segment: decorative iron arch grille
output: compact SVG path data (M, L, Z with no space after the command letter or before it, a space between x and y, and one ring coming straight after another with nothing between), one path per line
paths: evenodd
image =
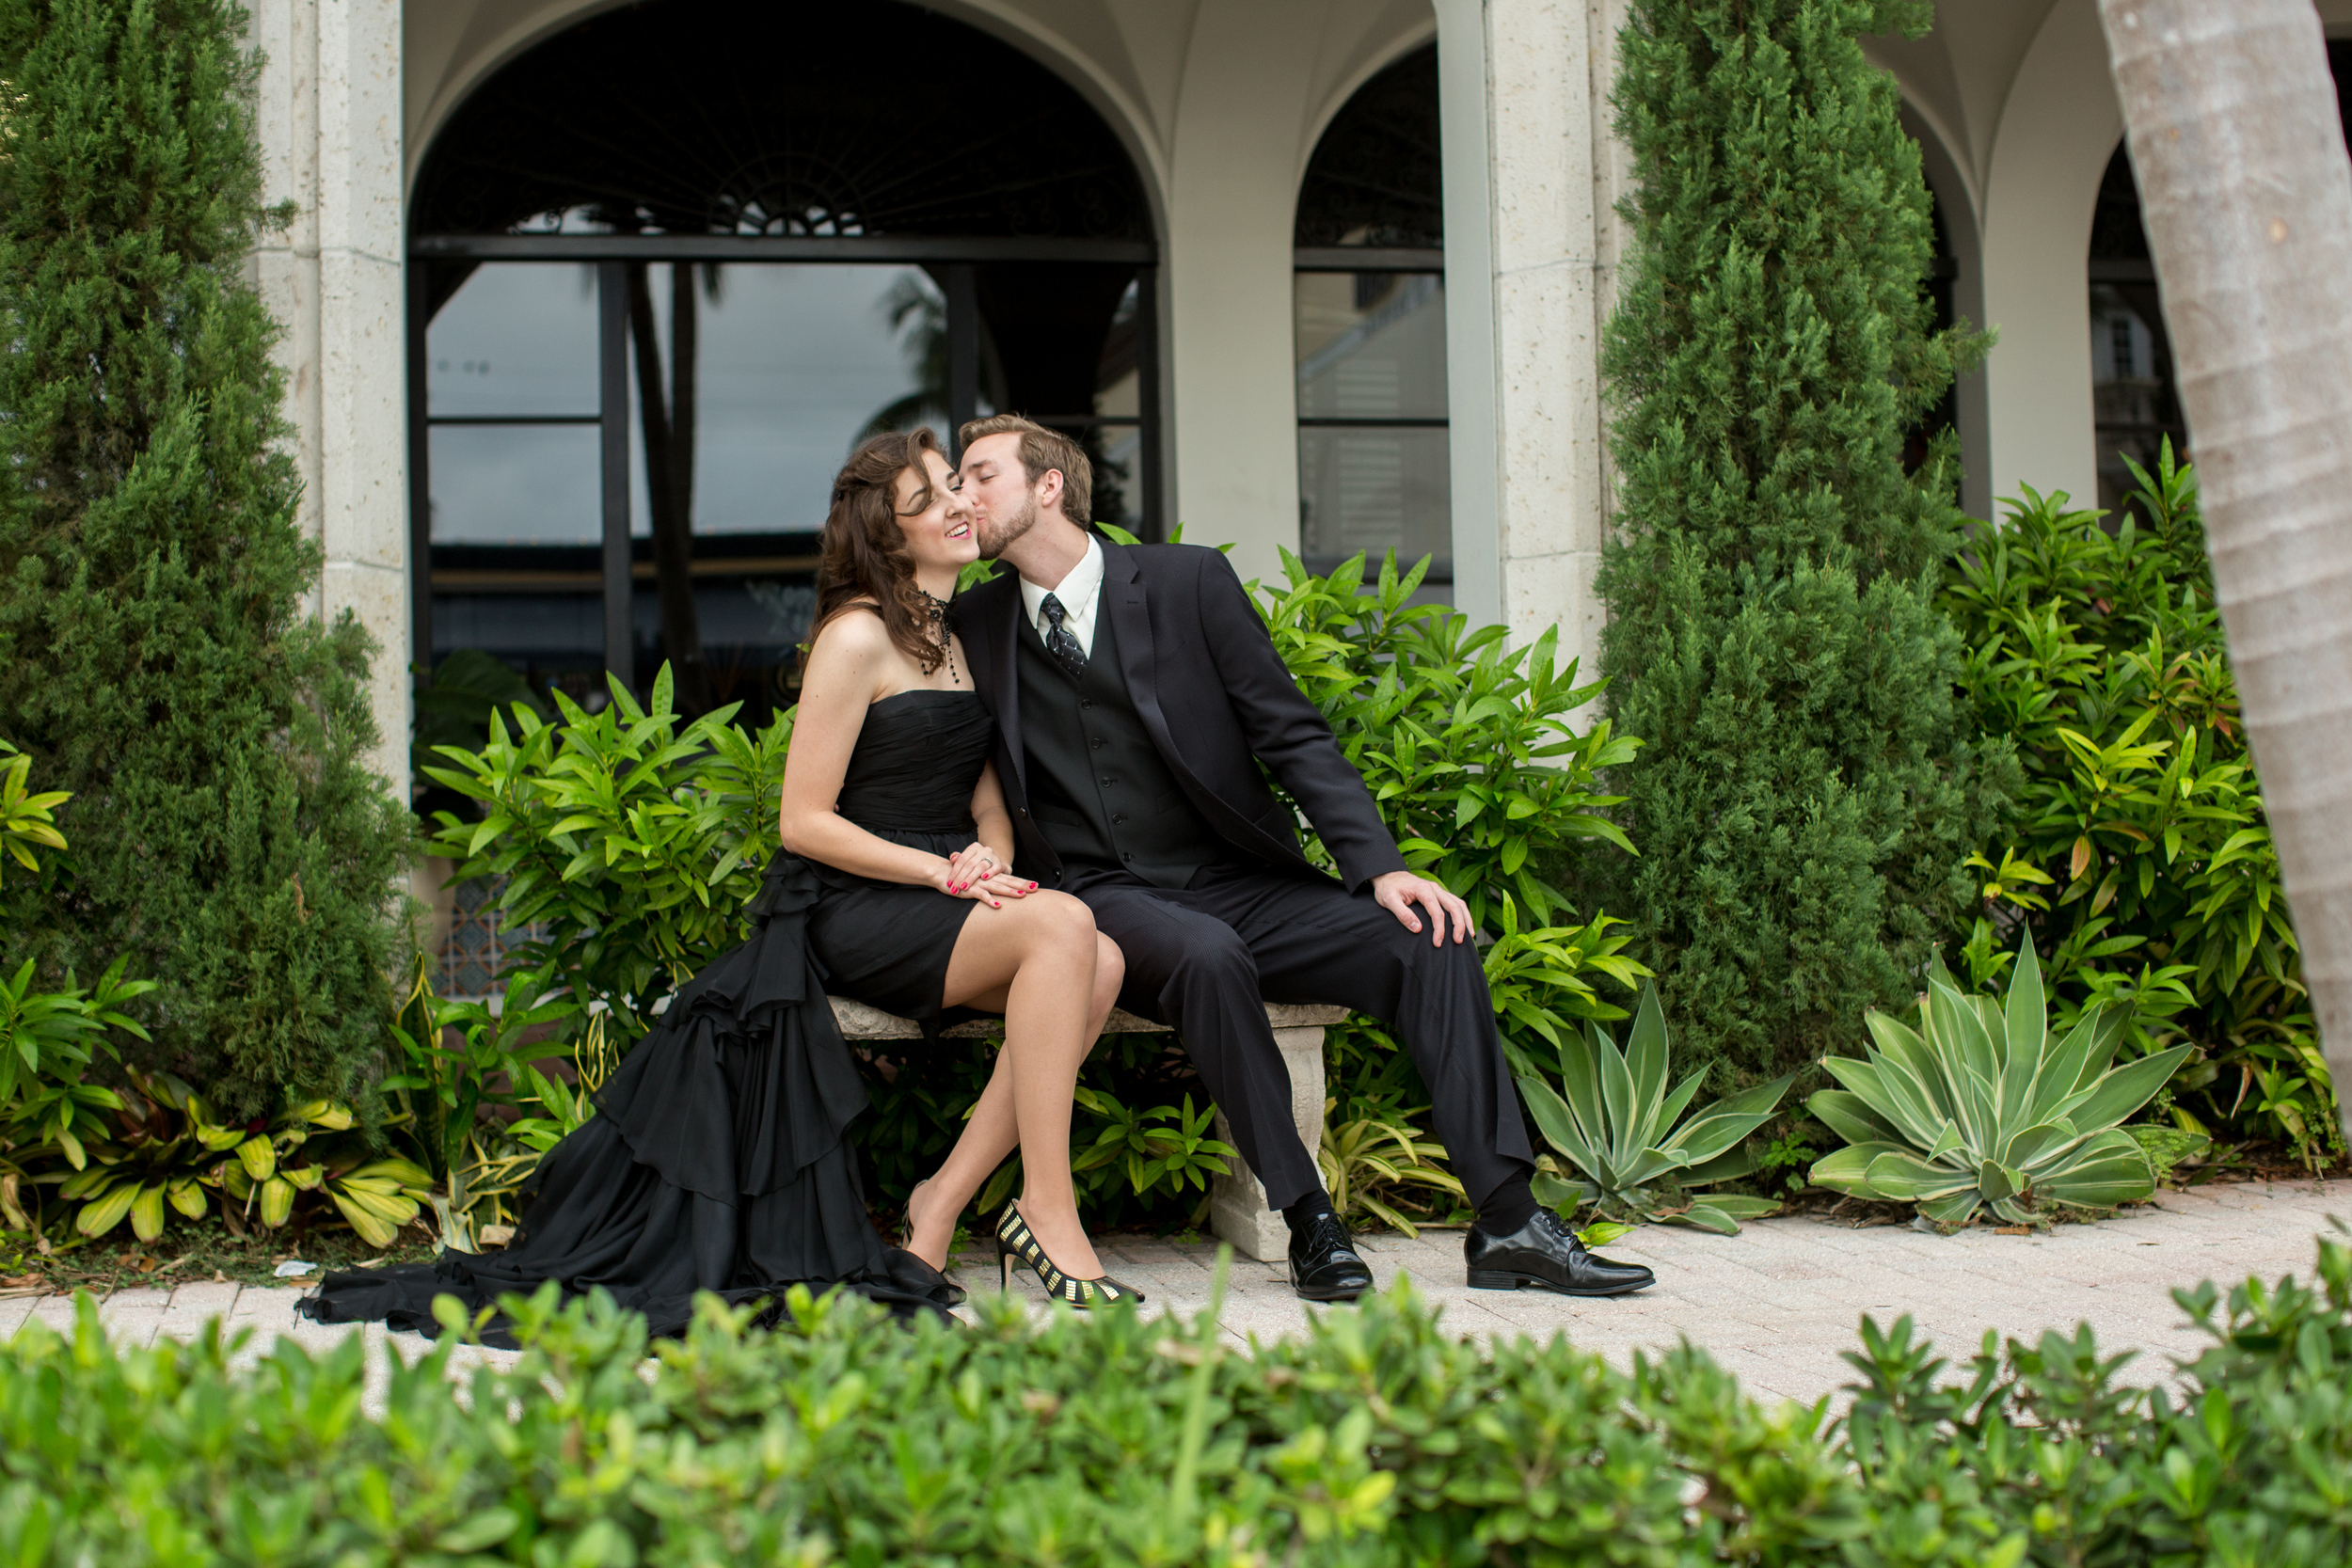
M650 0L590 17L499 69L458 107L428 150L409 210L412 561L432 561L431 432L457 424L595 425L600 434L602 509L600 583L605 666L633 679L632 578L646 574L631 545L630 287L644 300L646 263L901 263L922 268L944 301L943 410L951 431L990 400L1069 430L1099 453L1114 439L1133 443L1142 532L1162 535L1155 235L1141 183L1115 134L1069 85L1007 43L898 0L830 0L823 6L714 8L693 0ZM516 418L437 414L427 400L427 325L477 267L502 261L575 261L597 267L599 412ZM1089 397L1099 365L1116 362L1135 370L1135 407L1106 414ZM434 650L432 575L421 572L411 612L418 663L429 669Z

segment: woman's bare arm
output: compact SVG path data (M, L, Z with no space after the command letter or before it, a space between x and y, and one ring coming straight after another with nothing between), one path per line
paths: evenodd
M894 882L948 889L953 868L946 858L880 838L841 816L835 808L847 767L871 703L896 689L902 676L901 659L878 616L854 609L823 626L812 645L787 762L780 806L779 830L783 845L794 852L853 874Z

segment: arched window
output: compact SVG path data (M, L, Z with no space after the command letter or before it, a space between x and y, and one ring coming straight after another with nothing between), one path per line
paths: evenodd
M1452 583L1451 533L1437 60L1434 43L1406 55L1362 85L1322 135L1302 184L1295 219L1295 296L1302 555L1311 568L1324 571L1360 550L1375 558L1394 547L1405 563L1433 556L1428 581L1443 596Z
M2160 306L2155 273L2142 224L2139 196L2127 150L2119 146L2103 180L2094 214L2089 258L2093 404L2100 508L2119 510L2137 488L2124 459L2153 468L2165 439L2185 456L2189 436L2178 399L2169 343Z
M2185 457L2191 437L2179 399L2168 331L2162 315L2154 268L2142 222L2141 203L2127 148L2119 146L2104 177L2095 210L2089 257L2092 379L2101 508L2119 509L2137 487L2123 458L2152 468L2166 438ZM2352 139L2352 40L2336 39L2326 45L2347 141Z
M597 14L515 59L482 84L433 141L410 207L412 479L415 515L419 658L437 662L460 647L491 652L534 680L594 695L610 668L641 688L670 659L689 706L742 699L750 722L790 700L831 477L866 433L1017 410L1075 433L1097 462L1096 515L1150 535L1158 532L1153 232L1139 181L1114 134L1068 85L1003 41L897 0L744 8L656 0ZM987 83L987 112L977 112L970 84Z

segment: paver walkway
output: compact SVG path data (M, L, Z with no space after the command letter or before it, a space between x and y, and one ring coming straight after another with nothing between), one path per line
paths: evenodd
M1634 1296L1585 1301L1540 1292L1470 1291L1463 1283L1459 1231L1426 1230L1419 1240L1380 1234L1360 1243L1383 1288L1406 1274L1457 1333L1502 1336L1562 1334L1624 1366L1637 1348L1670 1346L1683 1336L1705 1347L1757 1397L1815 1401L1851 1379L1838 1354L1854 1347L1857 1321L1867 1313L1887 1323L1907 1312L1948 1357L1964 1361L1988 1327L2022 1338L2089 1321L2106 1353L2135 1347L2144 1354L2129 1374L2152 1383L2170 1376L2169 1356L2192 1356L2203 1344L2169 1296L2173 1286L2312 1275L2316 1238L2337 1214L2352 1222L2352 1182L2222 1184L2170 1194L2107 1222L2018 1237L1975 1228L1948 1238L1897 1226L1855 1229L1802 1216L1754 1222L1737 1238L1661 1227L1641 1228L1606 1250L1656 1269L1661 1285ZM133 1343L196 1333L208 1316L256 1329L251 1355L280 1335L319 1349L359 1330L303 1323L292 1312L301 1291L193 1283L177 1289L120 1291L101 1307L110 1334ZM1150 1293L1149 1310L1197 1314L1209 1303L1216 1247L1113 1236L1100 1249L1114 1274ZM1310 1308L1291 1296L1279 1266L1235 1259L1220 1322L1240 1341L1298 1333ZM0 1338L35 1317L71 1332L70 1299L0 1301ZM423 1341L370 1325L366 1337L415 1354ZM992 1264L974 1258L961 1271L967 1285L985 1287Z

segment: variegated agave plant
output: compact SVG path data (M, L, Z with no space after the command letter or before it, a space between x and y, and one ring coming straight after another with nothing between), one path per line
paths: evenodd
M2155 1179L2145 1151L2119 1125L2158 1092L2191 1049L2178 1046L2115 1068L2110 1063L2125 1020L2122 1007L2089 1012L2060 1038L2049 1032L2042 980L2031 942L2022 942L2006 999L1963 995L1939 960L1933 965L1916 1032L1893 1017L1872 1011L1866 1022L1877 1047L1862 1061L1831 1057L1823 1064L1846 1087L1817 1092L1806 1101L1812 1114L1851 1144L1812 1166L1813 1184L1867 1198L1915 1203L1922 1216L1949 1227L1965 1223L1982 1207L2011 1224L2039 1223L2052 1204L2094 1211L2149 1197Z
M1589 1202L1607 1219L1687 1224L1725 1234L1737 1233L1740 1219L1758 1217L1781 1207L1774 1199L1743 1195L1691 1194L1688 1190L1752 1174L1757 1161L1740 1145L1771 1117L1793 1074L1743 1091L1683 1117L1708 1072L1702 1068L1667 1091L1669 1035L1654 987L1645 985L1625 1053L1598 1025L1588 1022L1585 1036L1565 1035L1559 1049L1565 1098L1539 1076L1520 1077L1521 1092L1546 1140L1583 1179L1565 1179L1551 1156L1543 1158L1534 1180L1535 1196L1566 1215Z

